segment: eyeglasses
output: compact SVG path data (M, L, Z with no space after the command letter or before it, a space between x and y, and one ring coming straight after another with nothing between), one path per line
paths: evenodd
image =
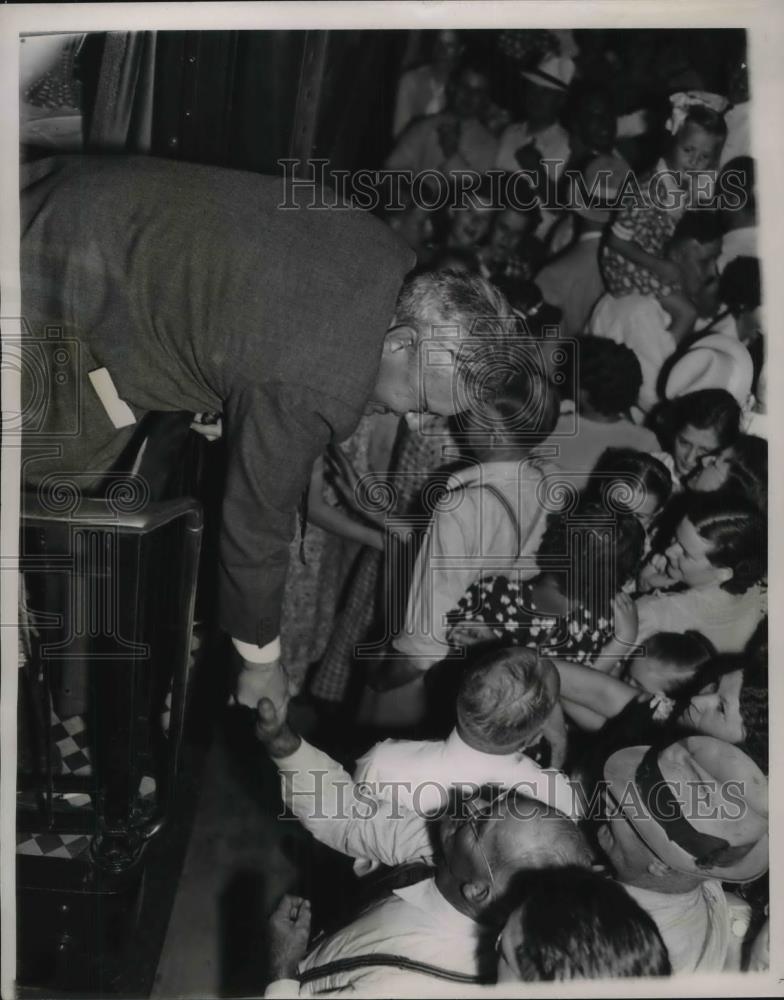
M493 870L481 841L480 826L480 821L487 821L491 816L498 801L506 796L507 792L503 791L486 804L480 805L473 799L463 803L463 807L469 811L465 821L470 828L475 840L477 848L487 868L491 883L495 887L495 880Z

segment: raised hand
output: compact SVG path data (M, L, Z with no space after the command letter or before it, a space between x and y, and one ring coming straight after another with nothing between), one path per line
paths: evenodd
M298 966L307 953L311 927L311 909L309 900L286 893L270 917L268 923L268 936L270 952L270 972L273 980L288 979L296 979L298 971Z

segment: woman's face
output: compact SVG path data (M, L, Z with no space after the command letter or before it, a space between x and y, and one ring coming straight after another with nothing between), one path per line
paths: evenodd
M715 737L733 744L741 743L746 735L740 709L740 695L743 683L743 670L737 670L725 675L693 697L689 705L679 719L682 724L703 735Z
M690 588L704 588L718 585L727 581L732 575L732 571L727 568L714 566L709 558L712 548L711 544L702 537L688 518L684 518L679 524L671 543L665 552L667 560L667 575L675 582L684 584Z
M709 492L719 489L726 483L730 468L732 456L732 449L728 447L717 454L704 456L688 479L687 485L689 489L700 492Z
M720 444L716 431L712 428L700 429L688 424L678 431L675 437L672 454L674 461L676 474L682 479L691 474L698 466L700 459L718 450Z

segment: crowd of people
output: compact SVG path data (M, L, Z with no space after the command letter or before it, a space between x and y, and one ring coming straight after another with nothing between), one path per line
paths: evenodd
M67 379L54 374L41 429L26 433L24 475L28 489L78 471L85 489L106 489L106 474L174 464L145 422L159 410L178 414L178 443L193 429L217 439L222 416L225 465L217 559L217 624L233 641L237 704L254 715L256 736L280 772L285 809L320 843L341 884L328 901L286 895L271 918L269 995L483 991L517 982L766 969L768 962L767 446L764 330L749 87L742 31L441 31L400 79L382 175L404 179L378 211L281 211L281 178L169 159L100 155L31 160L23 170L21 266L24 314L33 334L75 330L79 420Z
M399 83L386 169L440 173L458 187L461 175L480 175L471 199L434 208L412 189L383 219L418 255L412 297L450 302L490 283L503 296L512 325L479 341L485 366L506 365L505 374L479 386L455 416L367 414L352 438L316 462L309 495L309 526L292 544L281 635L293 701L261 699L255 731L281 772L285 805L316 839L355 861L345 894L364 903L313 940L310 902L287 895L271 920L272 996L382 989L393 995L441 986L471 993L493 983L761 969L767 964L768 762L765 354L749 90L743 47L732 43L706 66L649 33L503 31L477 45L464 32L438 31L427 61L404 72ZM318 749L294 730L298 700L316 706ZM516 199L498 200L490 183L492 173L519 180ZM501 93L488 54L505 67L515 86ZM697 782L705 789L698 809L688 790Z

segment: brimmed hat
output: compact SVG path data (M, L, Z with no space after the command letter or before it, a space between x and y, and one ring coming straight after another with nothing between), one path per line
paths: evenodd
M673 743L663 750L645 746L627 748L612 754L605 764L604 773L610 798L653 853L673 870L693 875L740 883L750 881L764 874L768 868L768 820L767 779L758 766L739 748L713 737L693 736Z
M576 69L574 61L569 56L548 55L541 60L536 68L521 72L522 77L545 89L566 91L575 73Z
M692 346L673 366L666 383L665 394L669 399L704 389L723 389L729 392L742 407L747 403L751 391L754 371L751 355L745 345L735 338L727 334L716 333L707 336L695 342Z

